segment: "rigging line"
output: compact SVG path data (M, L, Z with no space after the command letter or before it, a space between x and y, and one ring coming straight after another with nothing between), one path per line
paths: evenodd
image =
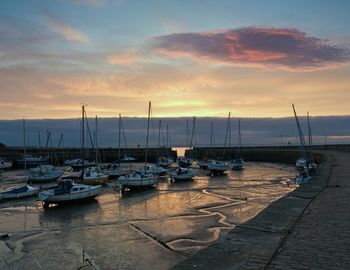
M124 142L125 146L125 148L128 148L127 144L125 131L124 127L123 120L124 119L120 118L121 123L121 127L123 135Z
M86 121L86 125L88 130L88 134L90 139L91 147L94 148L95 148L92 137L88 121L88 118L85 110L84 112L86 120L85 123Z

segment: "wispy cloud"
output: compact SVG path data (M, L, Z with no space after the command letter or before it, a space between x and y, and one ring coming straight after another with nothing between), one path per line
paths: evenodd
M192 33L179 33L154 37L148 45L154 52L175 58L186 57L196 60L206 60L215 63L224 63L232 65L249 65L273 68L275 67L295 71L305 71L332 67L350 61L350 53L348 49L332 43L327 40L323 40L309 35L296 29L290 28L269 28L247 27L246 28L232 29L219 31Z
M61 36L67 40L80 43L87 44L91 41L90 40L86 35L81 32L77 30L72 26L66 22L55 16L51 14L47 16L47 20L51 29Z

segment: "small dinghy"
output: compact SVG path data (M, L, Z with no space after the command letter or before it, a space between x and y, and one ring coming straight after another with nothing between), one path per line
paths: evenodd
M93 186L86 185L82 184L75 184L70 180L65 180L58 183L57 187L46 190L39 193L39 199L44 203L44 207L47 208L51 204L59 204L80 201L85 200L92 199L99 195L101 191L102 187L101 185Z
M0 199L14 199L28 197L36 195L39 191L39 188L30 186L29 185L25 185L25 186L14 188L9 189L3 192L0 192Z
M8 161L5 159L0 159L0 169L7 169L11 168L13 164L12 165L12 161Z
M181 167L176 170L171 172L170 175L171 178L175 181L181 181L192 180L195 175L196 175L197 171L197 170L189 168L183 168Z

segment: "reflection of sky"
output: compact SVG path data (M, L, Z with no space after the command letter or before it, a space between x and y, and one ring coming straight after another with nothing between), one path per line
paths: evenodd
M249 145L287 145L288 141L293 145L299 145L299 141L297 129L294 118L243 118L241 121L242 145ZM27 145L37 146L39 141L39 131L42 146L46 145L46 131L50 129L52 140L52 146L58 146L60 135L64 135L62 145L67 146L79 146L80 131L78 119L68 119L64 120L26 120ZM323 145L326 139L326 143L350 143L350 117L332 116L334 117L311 117L311 123L313 139L314 144L319 144ZM193 145L195 141L198 146L210 146L210 130L211 122L213 122L214 136L212 143L213 146L221 146L224 144L226 129L227 119L223 118L197 118L196 123L196 140L193 139ZM168 143L172 146L186 146L187 141L186 136L187 132L186 125L186 119L189 123L189 137L191 137L192 122L192 118L163 118L162 123L160 145L167 145L166 132L166 125L168 125L169 133ZM144 118L126 118L123 120L126 139L127 147L137 147L138 143L142 148L145 144L147 125L147 120ZM98 120L99 146L106 147L118 147L118 123L116 118L103 118ZM22 125L22 121L16 120L0 121L0 142L10 145L23 145ZM149 140L151 147L157 147L158 143L158 119L152 119L150 127L151 128ZM237 145L237 119L231 119L231 142L232 146ZM300 121L306 141L308 142L307 133L307 122L305 117L300 117ZM89 123L90 131L93 135L94 129L94 123L90 118ZM121 139L121 147L125 147L125 143L123 137ZM88 132L86 132L86 142L89 144Z
M349 13L350 1L279 1L275 0L263 1L125 1L121 0L27 1L14 1L3 2L0 11L0 78L1 84L0 119L78 117L81 102L88 103L90 112L102 116L112 116L119 112L128 116L144 116L148 100L153 100L155 116L224 116L231 110L235 116L290 116L290 104L294 102L303 110L309 110L314 115L343 115L348 114L349 55L350 38L348 30L350 23Z

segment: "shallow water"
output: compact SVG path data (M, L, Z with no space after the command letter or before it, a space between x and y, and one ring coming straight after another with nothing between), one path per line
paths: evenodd
M204 173L193 181L174 183L164 177L154 189L120 195L117 180L112 180L103 190L103 194L93 201L88 203L55 207L44 210L40 202L33 198L5 202L0 205L0 233L10 233L10 237L0 242L0 268L11 267L19 270L24 264L26 269L63 269L78 269L82 264L83 252L98 269L156 269L166 269L219 239L229 230L255 216L272 202L294 190L291 179L297 174L294 167L281 164L261 163L247 163L244 171L230 171L227 175L211 178ZM4 178L14 175L20 178L23 173L14 170Z

